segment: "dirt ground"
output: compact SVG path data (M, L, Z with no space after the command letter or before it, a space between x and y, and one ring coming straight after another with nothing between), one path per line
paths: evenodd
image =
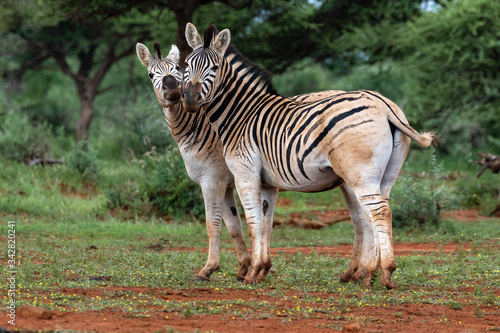
M16 319L16 328L25 330L74 330L78 332L167 332L170 328L182 332L253 332L358 332L477 332L500 331L500 315L490 313L499 310L484 306L486 316L479 318L474 315L475 310L474 305L465 304L459 312L447 306L431 304L410 304L369 307L352 307L347 313L332 309L328 311L322 310L307 318L286 311L296 307L291 297L273 297L266 295L266 290L241 290L202 288L179 290L139 287L103 287L98 289L64 288L58 292L94 297L108 295L113 292L143 293L160 299L174 301L194 301L235 300L256 301L273 303L275 309L283 313L279 315L254 317L234 316L228 312L209 315L195 315L186 316L181 313L168 313L161 307L152 307L149 317L135 315L118 308L111 308L101 311L69 312L59 312L53 311L48 314L49 319L37 319L37 315L18 315ZM397 257L409 255L431 255L436 251L451 252L457 250L458 244L410 243L395 243L395 253ZM351 256L352 244L328 247L314 247L314 252L334 256ZM273 248L272 253L277 254L301 252L305 254L312 252L311 247L298 248ZM3 310L0 319L0 332L12 330L13 326L8 324L7 314ZM337 296L333 293L311 293L306 296L325 299ZM454 217L468 219L475 213L461 213ZM461 249L470 249L470 244L460 244ZM476 221L479 216L472 216ZM176 249L189 251L193 249Z

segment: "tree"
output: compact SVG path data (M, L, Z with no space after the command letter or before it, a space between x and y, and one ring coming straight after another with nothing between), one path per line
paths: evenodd
M422 126L437 129L444 138L453 139L445 141L444 147L452 150L468 148L489 143L500 146L498 139L500 128L499 118L500 112L500 70L498 59L500 59L500 20L500 3L496 1L480 0L463 0L446 3L434 11L428 12L406 25L393 36L392 43L402 57L400 61L407 71L411 84L408 90L408 112L421 118Z
M181 54L180 56L179 63L183 63L186 56L192 51L187 42L185 36L185 27L188 22L193 22L193 18L194 14L200 6L210 4L208 3L216 2L215 0L191 0L187 1L183 0L165 0L158 3L166 8L175 13L175 18L178 26L176 42ZM243 9L250 6L252 0L218 0L217 2L219 2L227 6L230 11ZM211 17L214 17L213 12Z
M94 114L94 102L97 95L102 92L99 88L105 76L113 64L133 52L137 40L144 39L150 35L150 29L147 22L141 14L131 9L130 4L125 3L120 6L112 7L105 2L96 10L90 10L86 7L80 7L79 1L52 0L54 1L41 3L28 1L24 2L13 1L4 3L2 8L9 8L15 15L4 28L11 34L15 35L24 40L23 51L20 55L21 63L18 68L3 75L14 77L18 79L29 69L39 66L44 62L51 59L56 63L60 71L69 76L75 83L80 101L80 117L76 126L75 136L77 141L87 138Z
M21 38L24 42L24 51L20 57L21 63L15 70L3 74L3 78L12 77L18 81L28 69L36 68L49 59L54 60L60 71L72 78L76 86L80 102L80 117L76 126L75 134L77 142L87 138L94 115L94 103L97 95L107 90L99 87L113 64L134 52L136 41L149 39L154 35L164 38L177 31L177 41L184 57L191 51L185 41L184 32L185 25L192 17L196 8L215 0L204 0L182 1L177 0L159 1L146 0L138 1L129 0L118 2L107 0L94 1L78 0L55 0L42 2L10 0L1 5L3 15L0 14L1 28L4 33L4 40L7 33ZM163 8L173 11L179 28L169 25L164 34L158 27L164 25L162 18L169 15ZM250 2L246 0L220 0L226 4L240 9Z
M254 0L248 10L235 12L224 6L214 3L199 9L195 16L196 25L201 31L211 23L215 23L219 29L230 28L232 42L246 56L274 73L280 73L301 59L307 58L326 64L335 69L351 67L359 56L353 45L343 43L345 35L361 26L373 27L383 22L394 24L406 21L420 13L420 5L423 0L394 1L390 0L377 1L355 0L325 0L321 1L299 0L292 1L284 0ZM219 14L215 21L213 13Z
M53 60L61 72L69 76L75 84L80 102L80 115L75 132L77 141L87 138L94 114L94 103L98 94L108 90L101 87L104 78L114 64L133 53L136 42L153 39L168 40L176 33L177 44L181 51L181 65L185 56L191 51L185 40L184 30L188 21L203 22L200 30L214 22L221 28L231 28L234 43L246 56L278 74L302 58L309 58L343 68L352 64L351 58L358 54L338 46L345 32L363 24L374 24L384 20L403 21L416 14L421 0L409 0L397 2L386 0L375 2L363 0L327 0L321 1L297 0L293 1L249 0L126 0L118 2L111 0L51 0L42 2L31 0L6 0L0 6L0 37L4 42L12 35L24 41L16 58L17 68L3 73L3 77L19 80L27 70L37 68Z

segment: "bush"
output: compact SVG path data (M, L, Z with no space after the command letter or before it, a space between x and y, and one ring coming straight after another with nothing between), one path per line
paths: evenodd
M0 116L0 156L5 159L18 161L19 162L26 161L27 158L41 157L46 154L49 150L51 134L51 128L47 123L43 123L35 125L30 122L28 116L19 112L21 111L16 109L12 109Z
M142 196L139 187L135 184L123 184L113 188L111 188L105 191L105 193L107 200L107 204L109 208L119 208L136 213L148 213L150 210L150 205L147 204L147 197Z
M157 156L153 153L146 155L142 163L145 163L144 170L146 173L146 178L143 187L149 201L155 210L161 213L177 218L181 218L187 215L193 216L196 219L203 219L205 214L203 197L201 193L201 188L188 177L183 160L177 148L167 150L165 154Z
M431 149L427 158L430 164L430 171L427 175L425 172L417 175L407 175L399 177L392 193L391 204L392 202L393 224L394 227L408 227L439 226L440 211L455 197L445 185L437 185L438 181L443 177L441 170L441 166L437 164L435 150Z
M436 226L439 224L439 218L441 207L439 201L441 199L443 188L434 188L431 183L424 179L418 179L412 176L403 176L398 181L403 190L395 191L392 202L393 222L393 227L420 227L425 225Z
M277 75L273 78L273 82L278 92L284 96L289 96L312 92L326 90L335 89L333 82L333 74L320 65L314 64L307 60L299 63L290 68L284 74Z
M164 214L172 218L181 219L189 216L195 219L204 219L204 203L200 187L188 177L183 160L177 148L173 148L166 150L165 154L157 154L155 147L138 159L133 156L132 164L140 165L141 171L133 182L113 186L105 191L109 208L121 208L132 213L144 214L153 213Z
M117 158L122 157L132 151L139 156L145 154L154 147L159 150L163 150L173 146L174 142L169 132L161 107L156 100L152 88L148 87L147 94L142 94L138 98L133 100L123 97L124 102L116 105L114 100L115 105L105 107L111 111L104 114L104 118L97 123L97 131L103 143L101 149L104 156L111 156Z
M72 169L76 170L84 179L97 179L99 171L98 164L98 151L94 148L86 141L82 140L82 141L78 143L74 143L72 151L68 155L67 165Z

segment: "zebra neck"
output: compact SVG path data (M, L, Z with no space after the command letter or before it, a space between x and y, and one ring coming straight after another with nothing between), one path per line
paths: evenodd
M185 112L181 104L180 103L168 108L163 108L165 119L173 139L180 148L193 149L193 146L201 144L202 146L205 141L206 143L207 137L216 136L206 116L203 112L199 112L192 114Z
M244 124L256 114L262 107L273 99L282 97L276 94L274 90L270 84L260 76L260 73L249 70L244 67L237 67L238 63L234 65L229 63L229 68L225 75L218 89L218 93L211 103L206 108L206 113L212 126L224 144L232 132L237 124Z

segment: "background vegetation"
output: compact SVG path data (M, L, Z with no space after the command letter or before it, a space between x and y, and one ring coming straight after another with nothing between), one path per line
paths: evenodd
M435 129L445 141L434 151L423 152L414 146L393 195L395 226L437 225L441 210L478 207L484 215L494 208L500 186L497 178L487 172L478 180L474 180L476 152L485 151L500 155L500 65L500 2L484 0L434 1L415 0L397 1L299 0L293 1L241 0L207 1L146 0L114 2L110 0L64 1L6 0L0 6L0 70L0 156L3 176L9 185L2 187L2 213L37 215L59 206L60 193L96 196L94 213L111 212L125 218L150 220L155 215L170 219L201 219L204 213L199 188L187 178L182 161L170 136L144 70L133 51L138 40L150 47L157 40L165 50L175 41L184 55L189 51L183 40L184 23L191 20L200 30L212 23L231 30L234 44L252 60L274 72L274 85L284 96L328 89L372 89L380 92L400 105L417 130ZM319 195L284 194L279 197L293 198L294 206L303 209L338 207L343 205L339 191ZM65 165L45 170L38 166L28 167L21 165L40 156L65 158ZM282 215L291 212L291 207L278 210Z

